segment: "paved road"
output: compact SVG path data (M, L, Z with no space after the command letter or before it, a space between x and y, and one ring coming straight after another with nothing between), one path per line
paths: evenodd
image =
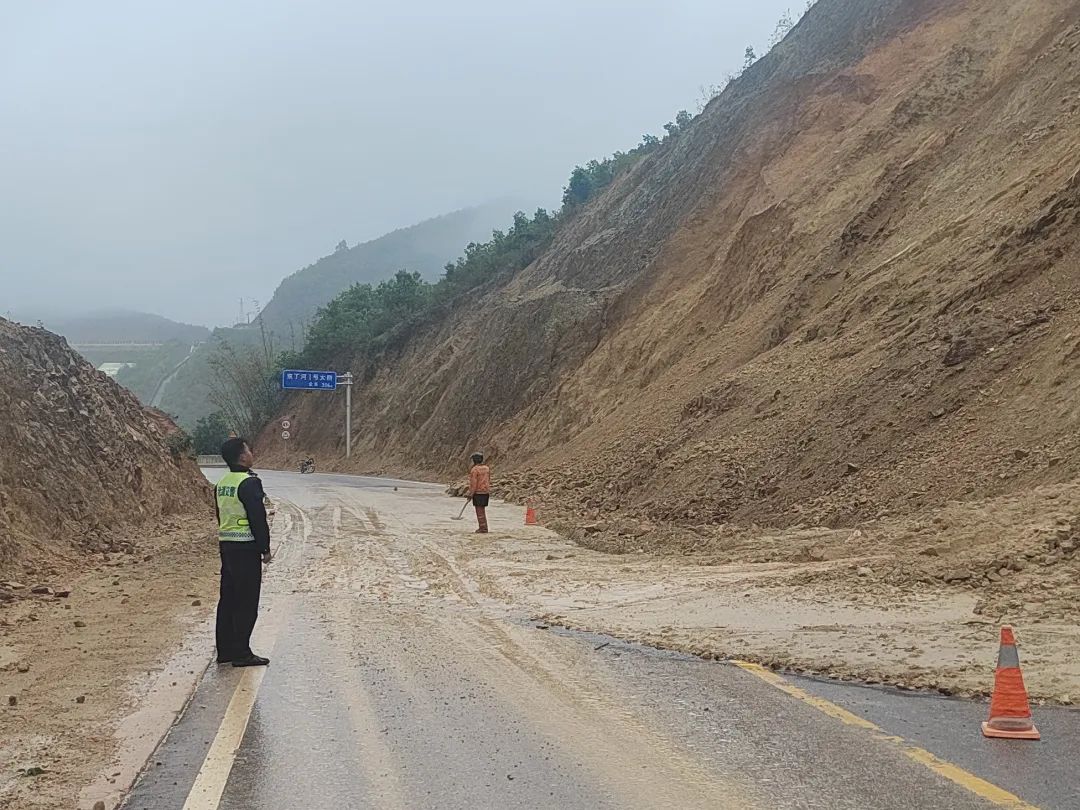
M474 542L469 523L448 520L456 510L436 486L342 476L267 473L266 489L280 501L274 527L281 544L269 578L256 647L274 659L267 670L237 670L210 665L184 716L165 741L125 806L134 810L296 808L568 808L916 808L1080 807L1080 781L1075 772L1080 736L1077 713L1041 711L1046 743L985 742L977 733L982 705L771 676L765 673L539 626L468 577L454 562L455 549ZM521 523L518 509L495 506L493 525Z
M165 392L170 383L175 379L181 369L191 358L201 343L193 343L190 348L189 354L176 364L167 376L159 382L152 395L151 400L151 406L156 408L161 406Z

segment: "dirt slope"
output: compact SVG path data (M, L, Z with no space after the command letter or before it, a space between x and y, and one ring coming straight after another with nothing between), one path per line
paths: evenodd
M465 451L484 446L511 493L540 495L555 510L595 519L613 511L658 525L846 526L1072 480L1080 467L1076 446L1080 351L1078 255L1080 104L1080 3L1068 0L1004 4L990 0L820 0L790 36L711 104L687 132L641 162L561 230L549 252L504 287L493 289L385 358L354 393L356 468L445 475L459 472ZM324 396L306 395L290 401L295 453L310 451L328 462L341 451L339 419ZM285 462L280 441L266 435L264 454Z
M175 517L207 516L210 511L209 490L192 460L169 448L177 431L165 415L142 408L135 397L86 363L60 338L42 329L19 326L0 318L0 448L0 575L14 578L48 573L74 562L84 565L86 553L137 549L138 528L158 534Z
M158 676L162 663L210 608L214 585L213 509L206 480L176 444L177 429L164 414L141 407L134 396L88 364L59 337L43 329L22 327L0 318L0 559L0 693L4 702L0 728L0 808L93 807L93 801L78 801L79 791L96 783L111 800L117 776L143 764L128 746L157 740L150 719L167 726L169 715L121 723L138 706L144 712L183 679L173 670L166 681Z

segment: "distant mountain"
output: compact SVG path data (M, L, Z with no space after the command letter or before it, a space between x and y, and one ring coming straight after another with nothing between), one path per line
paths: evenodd
M354 283L378 283L401 269L418 272L431 281L442 273L446 264L461 255L469 242L490 240L492 229L509 226L514 211L521 207L512 200L501 200L489 204L460 210L394 231L371 241L338 250L284 279L262 312L263 323L285 341L291 333L302 334L304 326L310 323L316 311Z
M44 325L50 330L65 337L70 344L162 343L176 341L191 344L204 340L211 334L205 327L176 322L155 314L118 309L97 311L75 316L59 317L46 319Z
M402 269L421 273L427 279L434 280L442 274L446 264L462 256L468 243L488 241L493 230L511 226L514 211L530 207L512 199L504 199L484 205L460 210L406 227L359 245L342 248L289 276L281 282L261 316L276 351L301 349L305 327L310 324L317 310L354 284L380 282ZM220 340L237 346L261 341L261 331L253 324L239 326L218 328L165 385L158 404L187 428L192 428L200 417L209 415L213 410L204 380L210 372L208 359L214 345Z

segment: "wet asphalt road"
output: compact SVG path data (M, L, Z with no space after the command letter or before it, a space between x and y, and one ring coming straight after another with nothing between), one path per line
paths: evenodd
M138 810L284 808L710 808L983 808L1020 805L987 789L973 792L905 753L905 746L883 737L894 734L1037 807L1080 808L1080 715L1070 710L1040 710L1036 717L1045 737L1040 743L983 740L977 728L987 709L981 704L793 678L789 681L882 727L884 736L842 722L733 665L704 661L583 634L544 629L482 597L477 587L454 572L451 531L463 536L469 527L438 519L449 507L437 487L373 479L267 473L266 490L283 501L274 527L281 542L269 581L255 646L273 657L257 691L239 750L223 765L206 760L212 744L234 718L230 706L245 671L210 665L185 714L160 748L125 806ZM444 567L452 589L433 588L421 573L434 563ZM221 784L210 799L187 799L197 779Z

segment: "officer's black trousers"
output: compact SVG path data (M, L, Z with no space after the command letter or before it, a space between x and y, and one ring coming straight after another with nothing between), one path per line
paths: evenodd
M261 556L254 542L220 542L221 570L220 595L217 612L216 631L217 654L219 659L234 660L251 655L250 638L257 619L261 587L262 569Z

